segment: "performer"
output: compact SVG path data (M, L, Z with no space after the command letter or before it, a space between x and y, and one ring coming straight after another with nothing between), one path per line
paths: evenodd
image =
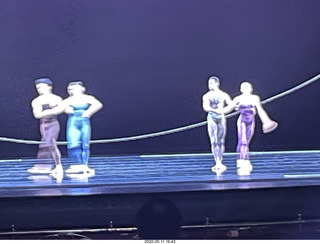
M63 173L63 169L61 163L61 154L56 142L60 129L60 125L57 116L48 116L42 113L46 110L54 107L63 100L62 98L52 93L52 81L48 78L41 78L34 81L39 96L32 100L31 104L33 112L33 114L36 119L40 119L40 132L42 137L41 140L43 143L39 145L39 150L37 156L40 159L44 159L53 158L56 166L55 169L51 170L51 164L48 170L48 165L44 164L40 165L36 165L32 168L27 171L33 173L49 173L58 174Z
M67 125L67 141L68 153L74 164L70 166L70 168L66 170L66 173L93 173L95 169L90 169L88 166L89 152L89 143L91 135L91 128L89 118L103 107L103 104L97 99L93 96L85 94L86 89L83 85L83 81L75 81L69 83L67 89L69 97L64 100L56 107L50 110L44 111L49 115L56 115L63 112L69 114Z
M208 125L207 123L208 134L210 139L211 145L211 150L215 161L215 165L212 168L213 171L220 170L218 171L223 171L227 168L222 162L222 158L224 150L224 145L226 133L226 120L224 114L222 111L226 104L228 105L232 103L232 101L229 95L220 89L220 82L219 77L213 76L208 79L208 85L209 91L203 95L202 102L203 110L208 113L207 118Z
M263 125L262 127L263 133L268 133L276 129L278 125L278 123L270 119L266 112L263 108L260 102L260 97L256 95L252 94L253 90L251 83L247 82L243 82L240 86L240 91L242 94L234 98L232 103L236 110L239 110L240 114L237 123L238 138L237 151L238 154L237 167L243 167L252 168L251 162L249 160L249 145L254 133L255 125L255 120L254 118L257 110L260 119Z

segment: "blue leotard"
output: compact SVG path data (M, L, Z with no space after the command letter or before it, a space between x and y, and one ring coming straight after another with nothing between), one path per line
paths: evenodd
M67 125L67 139L68 145L67 143L68 152L69 156L75 164L82 164L87 165L89 157L90 152L89 151L89 144L91 133L90 119L86 117L82 117L83 112L87 110L90 105L86 103L84 104L80 104L71 106L74 110L73 114L69 114Z

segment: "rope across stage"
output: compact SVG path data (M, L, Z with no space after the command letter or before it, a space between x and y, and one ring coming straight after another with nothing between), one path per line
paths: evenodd
M201 122L189 125L168 130L141 135L135 136L125 137L109 139L93 140L90 141L90 144L107 143L123 142L128 141L138 140L155 137L176 133L200 127L206 125L208 121ZM290 94L307 86L311 84L320 79L320 73L314 77L294 87L276 95L262 101L261 100L261 104L266 104L280 98ZM7 142L26 144L40 144L44 142L34 140L16 139L14 138L0 137L0 141ZM234 113L227 114L225 118L230 118L240 113L238 112L232 112ZM56 143L59 145L67 145L67 142L63 141L60 141Z

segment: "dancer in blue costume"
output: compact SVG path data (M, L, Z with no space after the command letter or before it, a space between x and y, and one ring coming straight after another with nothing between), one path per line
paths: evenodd
M93 96L85 94L86 89L83 85L82 81L69 82L67 89L69 97L62 101L57 107L50 110L44 111L50 115L58 114L64 112L69 114L67 125L67 140L68 154L74 164L64 172L69 173L94 173L94 170L88 167L88 161L90 153L90 140L91 134L90 117L101 109L103 105L100 101Z

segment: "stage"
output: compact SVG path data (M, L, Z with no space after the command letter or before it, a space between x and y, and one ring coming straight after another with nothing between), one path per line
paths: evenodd
M90 157L89 166L95 169L95 175L81 174L64 174L61 178L43 174L31 174L26 171L38 161L34 159L0 160L0 232L8 232L13 228L17 231L24 231L85 228L134 227L134 218L136 213L148 199L157 196L165 197L175 202L184 217L184 225L240 223L245 222L250 223L266 221L281 221L310 220L320 218L320 160L320 151L279 151L275 152L252 152L250 158L253 168L252 172L240 172L236 167L236 153L224 153L224 164L228 167L226 171L218 173L210 171L214 161L211 154L182 154ZM67 158L63 158L62 164L65 170L69 167L70 163Z

